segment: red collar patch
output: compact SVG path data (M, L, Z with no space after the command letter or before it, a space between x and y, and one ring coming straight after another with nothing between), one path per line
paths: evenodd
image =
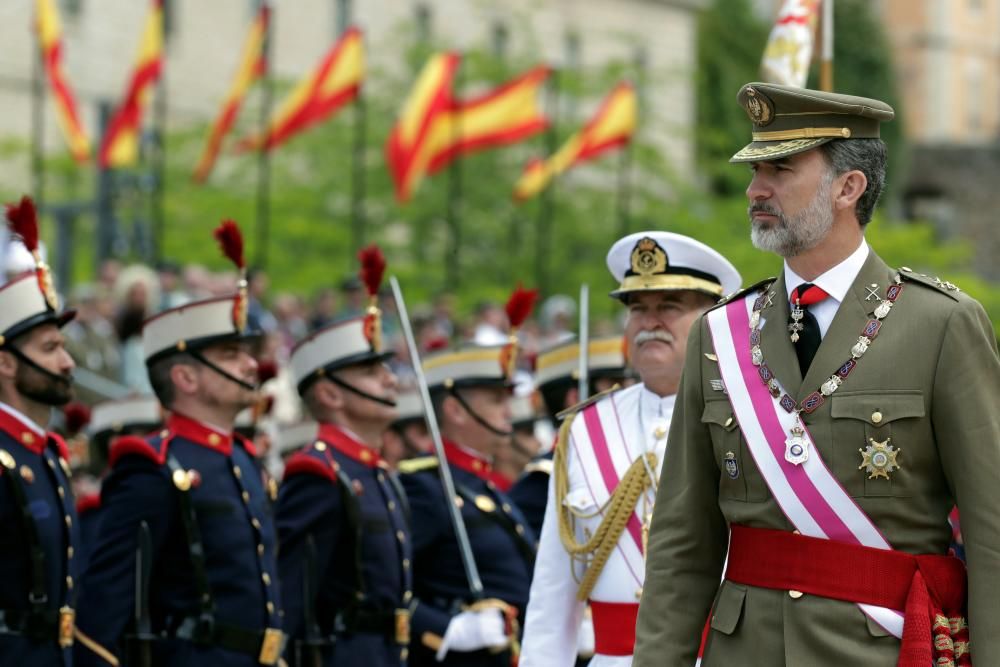
M491 463L484 457L480 455L473 454L452 441L444 440L443 442L445 453L448 463L460 469L473 474L485 481L492 481L493 477L493 472Z
M317 437L344 455L371 468L378 467L386 467L386 465L378 452L351 437L336 425L329 423L320 423Z
M227 456L231 455L233 440L232 434L227 434L178 413L173 412L167 422L166 429L169 435L179 437L190 441Z
M12 438L29 450L37 454L41 454L45 449L47 442L47 434L39 435L37 431L37 427L33 427L5 410L0 410L0 430L6 433Z

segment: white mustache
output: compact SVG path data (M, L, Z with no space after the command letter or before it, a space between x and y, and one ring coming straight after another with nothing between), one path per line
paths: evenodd
M634 343L638 346L650 341L661 341L667 343L673 343L675 339L669 332L659 329L654 330L644 330L637 333L634 339Z

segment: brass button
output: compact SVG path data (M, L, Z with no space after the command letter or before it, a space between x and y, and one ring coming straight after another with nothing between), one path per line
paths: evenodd
M218 446L221 442L220 436L214 433L210 433L208 436L208 441L210 445L214 446Z
M67 557L70 559L74 558L73 557L75 552L73 547L69 546L67 550Z
M403 598L403 602L406 603L410 602L413 596L412 591L408 590L404 592Z
M519 524L515 526L515 530L518 535L524 535L525 531L524 527Z
M263 556L264 552L264 545L262 544L258 544L257 547L257 552L258 556Z
M410 560L405 558L402 562L402 567L403 565L404 570L409 569L410 565Z
M383 473L379 472L377 475L377 478L379 482L383 482L385 481L385 477Z
M878 424L882 422L883 416L880 411L876 411L871 414L871 419L874 424Z
M733 420L734 421L732 417L729 417L726 421L724 425L725 429L729 427L733 424Z
M74 582L72 577L67 575L66 579L66 583L67 589L73 590Z
M251 519L251 523L254 528L258 530L260 530L261 526L261 524L258 519L255 517Z
M64 499L65 497L65 492L63 488L62 487L58 487L57 491L60 498L60 499Z
M35 437L33 433L29 432L22 432L22 442L25 444L30 445L34 443Z
M387 502L387 507L389 511L394 511L396 506L395 502L391 500Z
M67 528L72 527L72 519L69 515L65 517L65 521Z
M472 466L474 470L478 471L482 468L482 464L478 461L472 461Z
M405 662L408 658L408 649L404 647L404 648L401 649L400 654L400 659Z
M321 441L318 441L314 443L314 448L316 451L323 452L325 451L327 447L325 443Z
M240 467L238 466L234 466L233 471L234 474L237 479L241 479L242 477L242 471Z
M244 503L249 503L250 497L248 492L244 490L241 494Z
M635 592L635 598L636 600L640 600L642 596L643 592L643 588L639 587Z
M405 535L403 531L399 529L396 533L396 536L399 542L405 542Z
M509 503L502 503L502 508L504 512L509 513L513 510Z
M658 427L654 430L654 434L657 439L661 439L667 434L667 430L663 427Z
M798 599L802 597L803 597L803 593L800 591L795 590L791 590L787 592L789 593L788 594L791 599Z
M265 585L269 586L271 583L271 579L268 573L264 572L262 575L262 580Z
M159 433L160 438L165 438L169 436L169 430L165 429Z
M267 610L269 614L273 614L274 612L274 604L271 602L267 602L266 605Z

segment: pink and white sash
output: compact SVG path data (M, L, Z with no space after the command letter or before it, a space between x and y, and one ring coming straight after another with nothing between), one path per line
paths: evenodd
M633 452L623 429L623 424L637 424L641 386L637 385L607 397L585 408L576 416L570 429L570 450L578 463L592 499L597 507L603 507L617 488L622 477L639 454L640 450ZM644 579L644 563L640 509L638 505L626 524L625 535L615 548L620 552L637 584L641 586Z
M808 460L798 466L785 461L785 441L796 424L796 416L782 408L761 380L751 358L749 336L751 330L749 322L756 294L751 294L712 311L707 316L720 371L728 396L750 452L769 489L785 515L801 534L882 549L893 549L871 520L854 501L826 466L814 441L804 423L800 424L809 448ZM903 632L903 612L865 604L858 604L863 612L898 639Z

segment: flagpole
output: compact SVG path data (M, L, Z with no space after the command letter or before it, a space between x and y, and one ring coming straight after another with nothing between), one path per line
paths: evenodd
M446 255L444 259L445 267L445 281L444 290L449 291L458 291L461 274L460 264L461 234L462 230L461 223L462 173L462 157L459 152L449 164L449 176L447 186L446 219L449 231ZM457 144L461 137L461 128L458 114L454 114L452 125L452 145ZM458 98L461 87L461 75L462 69L460 60L455 72L453 84L453 97Z
M535 280L540 293L544 297L549 294L548 274L552 228L556 205L555 196L557 177L553 176L540 196L536 226L537 232L535 263ZM548 82L547 93L547 109L550 122L545 134L545 156L552 156L556 149L559 103L559 69L553 68Z
M37 209L41 212L44 201L44 115L45 89L44 54L40 36L36 28L35 33L35 52L32 61L31 87L32 91L32 112L31 127L32 133L31 154L32 176L32 193Z
M150 203L150 212L153 229L153 259L158 262L164 258L165 216L164 202L166 171L166 130L168 101L167 96L165 47L166 43L165 25L166 17L160 21L162 51L160 55L160 72L157 82L154 115L155 153L152 166L153 186Z
M834 88L833 77L833 55L834 33L833 19L834 15L834 0L822 0L822 55L820 67L820 87L822 91L832 92Z
M270 149L265 143L259 147L257 165L257 192L255 230L256 235L255 266L261 270L267 267L269 250L269 232L271 205L271 186ZM259 135L265 142L268 138L268 129L273 93L273 83L271 73L271 61L273 30L272 31L273 16L269 14L264 26L264 32L261 53L262 66L261 79L260 130ZM267 0L263 2L269 11L274 11Z

